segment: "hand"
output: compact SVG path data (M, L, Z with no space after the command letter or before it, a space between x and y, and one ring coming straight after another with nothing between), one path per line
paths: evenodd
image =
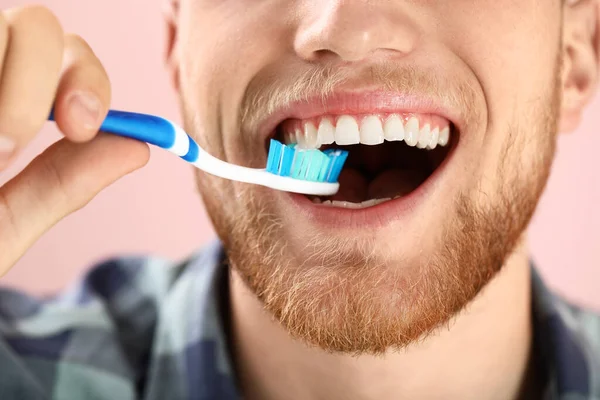
M119 178L145 165L149 157L148 145L136 141L107 134L98 134L98 130L108 111L110 100L110 82L102 65L85 41L76 35L64 34L60 23L49 10L38 6L14 8L0 12L0 174L10 163L18 152L40 131L47 119L54 103L56 123L64 137L37 157L19 174L0 188L0 276L5 274L38 238L58 221L87 204L96 194Z

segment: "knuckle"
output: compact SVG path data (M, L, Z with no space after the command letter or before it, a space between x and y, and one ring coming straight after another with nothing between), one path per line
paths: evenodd
M64 36L65 42L65 46L72 48L79 52L87 52L93 54L93 50L86 40L79 35L74 33L66 33Z
M69 157L69 152L64 149L72 149L71 145L67 146L58 146L51 148L47 156L40 158L42 172L46 188L43 193L52 193L51 209L48 213L61 215L72 212L84 206L89 200L91 191L85 178L77 171L64 167L63 161ZM48 202L48 198L42 198L39 202Z
M71 64L73 64L72 72L77 81L83 79L88 83L100 90L104 91L108 89L108 93L110 93L110 83L108 75L103 65L96 56L93 50L85 40L76 34L66 34L65 41L66 52L71 60Z
M68 183L67 181L56 164L54 157L46 157L42 159L42 169L44 174L45 180L49 186L52 187L53 199L54 204L61 206L69 199L68 188Z
M66 142L64 139L48 149L45 157L40 157L39 162L42 163L40 170L43 178L45 189L43 190L44 196L40 201L48 204L49 209L46 214L53 219L60 218L77 210L85 206L91 199L95 193L86 175L82 170L73 168L65 164L65 160L72 158L72 152L76 150L77 145ZM51 197L51 201L47 200Z
M83 38L75 34L65 35L65 46L68 50L68 52L73 53L81 67L84 67L86 71L89 71L91 75L100 77L104 79L108 78L105 68L95 54L92 48Z

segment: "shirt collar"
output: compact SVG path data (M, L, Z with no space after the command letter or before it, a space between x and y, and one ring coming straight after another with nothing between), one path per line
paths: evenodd
M534 348L537 359L537 364L546 378L545 399L554 399L570 398L585 399L591 398L590 373L592 369L591 363L595 355L586 349L586 338L580 334L575 316L576 309L555 295L547 288L537 270L532 265L532 292L533 336Z

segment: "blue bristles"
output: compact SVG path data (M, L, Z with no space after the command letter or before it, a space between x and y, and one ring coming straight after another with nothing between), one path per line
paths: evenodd
M338 179L348 155L348 152L340 149L329 149L323 152L317 149L300 149L293 145L287 146L276 140L271 139L266 170L271 173L282 176L287 176L298 179L309 181L335 183Z

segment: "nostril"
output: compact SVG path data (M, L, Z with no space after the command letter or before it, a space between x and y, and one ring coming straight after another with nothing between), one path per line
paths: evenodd
M420 35L419 25L413 21L411 16L407 14L403 7L399 7L393 2L380 2L376 5L372 2L349 2L342 1L330 3L327 7L322 7L303 17L303 22L298 28L294 42L294 49L299 56L308 61L331 61L333 55L333 60L345 62L372 61L374 54L383 51L386 57L392 56L405 55L413 52L418 42Z
M334 52L330 50L324 49L319 49L321 50L317 50L312 53L311 61L320 61L327 62L331 61L333 62L337 60L338 59L338 55Z

